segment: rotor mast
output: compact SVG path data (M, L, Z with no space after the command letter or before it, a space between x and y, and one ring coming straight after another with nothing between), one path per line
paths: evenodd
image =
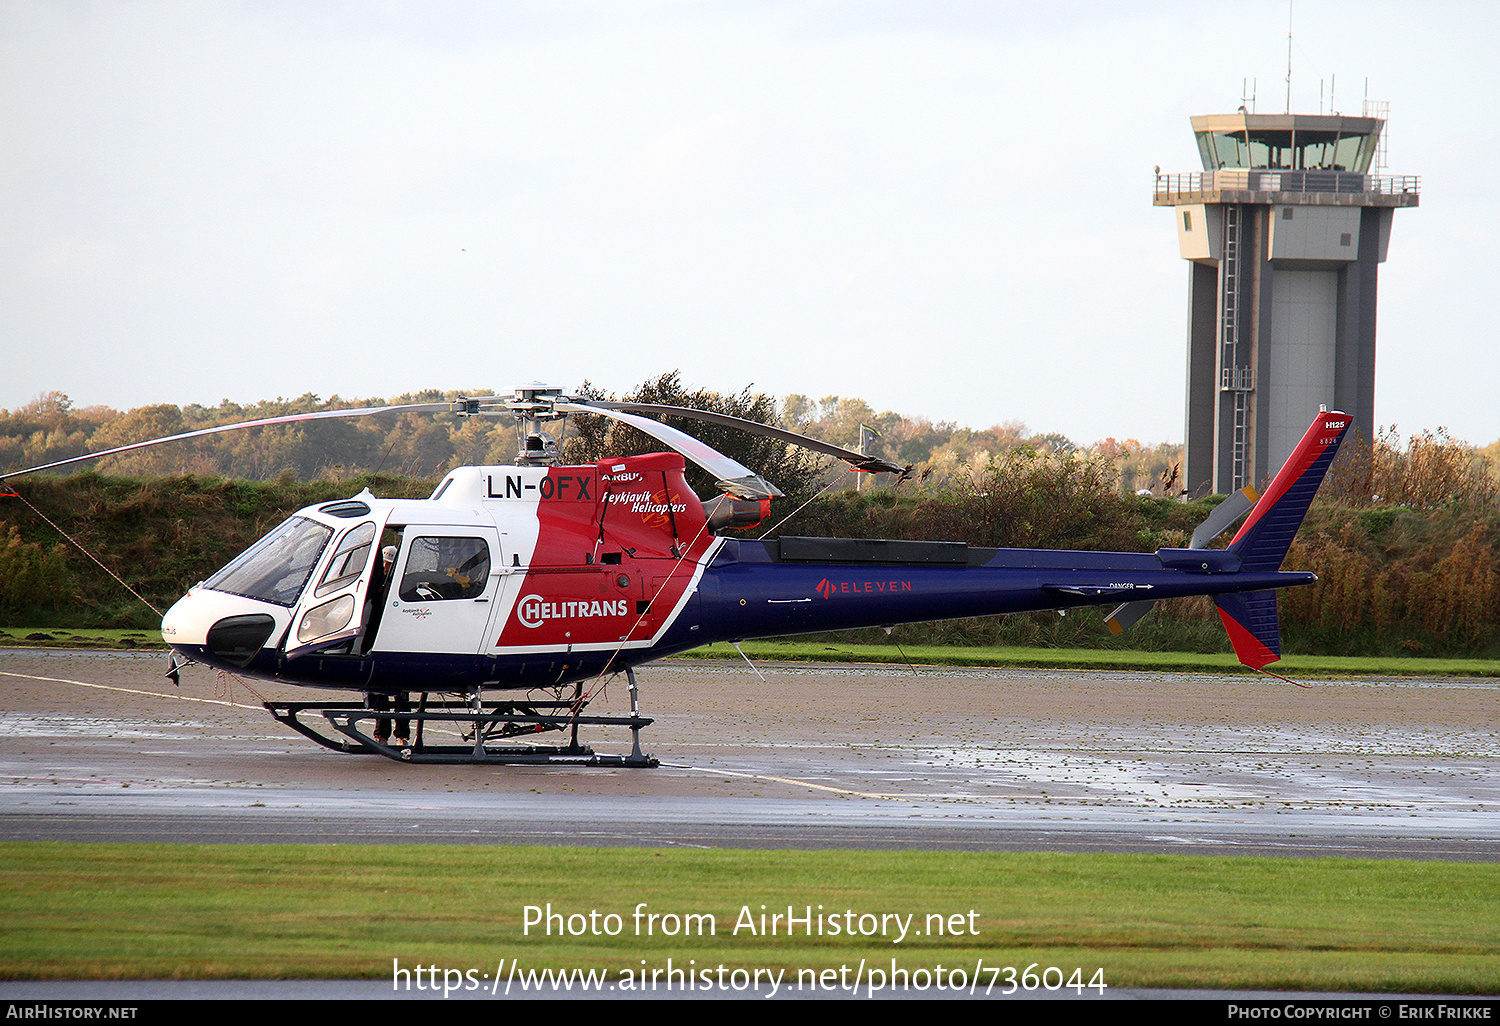
M521 443L516 458L516 464L520 466L555 466L561 461L557 441L542 427L553 422L563 422L569 414L556 409L556 404L566 398L561 388L538 382L533 382L514 391L512 399L499 411L482 409L482 401L461 397L452 404L451 411L460 416L495 415L512 414L518 423Z

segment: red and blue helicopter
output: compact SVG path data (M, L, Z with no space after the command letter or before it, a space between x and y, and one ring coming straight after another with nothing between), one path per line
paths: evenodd
M650 415L696 418L765 435L841 459L858 472L903 473L896 464L759 423L679 407L578 398L536 383L505 397L295 415L188 432L13 473L6 478L187 437L273 423L406 410L515 417L524 440L515 465L456 468L423 500L377 498L368 492L302 509L179 600L164 616L161 633L172 650L171 679L189 662L284 683L361 693L363 702L267 702L275 718L326 747L413 762L568 762L655 766L641 750L636 666L713 642L984 615L1119 604L1106 621L1115 632L1128 628L1159 599L1211 595L1241 662L1258 670L1281 657L1276 590L1315 581L1313 573L1281 571L1282 560L1351 422L1348 414L1321 411L1262 496L1246 488L1219 505L1185 547L1147 553L981 548L957 542L791 537L751 540L719 532L759 525L779 491L752 470ZM552 426L579 412L602 415L638 428L675 451L560 466ZM630 682L629 716L587 716L592 683L620 673ZM634 738L630 755L602 756L578 741L579 725L624 726ZM723 494L704 502L686 484L684 457L713 474ZM516 739L550 730L569 733L565 744L519 744ZM437 743L426 727L459 729L461 744ZM1243 516L1245 520L1226 549L1206 547ZM493 692L526 692L525 697L486 700Z

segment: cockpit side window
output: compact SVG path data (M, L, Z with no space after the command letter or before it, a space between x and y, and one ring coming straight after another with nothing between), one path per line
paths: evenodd
M468 537L418 537L412 539L399 589L402 601L415 602L477 598L486 590L490 569L489 547L484 539Z
M302 517L291 517L205 582L203 587L289 607L295 605L333 531L328 527Z

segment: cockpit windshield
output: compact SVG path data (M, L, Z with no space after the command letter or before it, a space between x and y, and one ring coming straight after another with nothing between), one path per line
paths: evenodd
M294 605L312 573L322 551L333 532L327 527L302 517L291 517L206 581L203 587L289 607Z

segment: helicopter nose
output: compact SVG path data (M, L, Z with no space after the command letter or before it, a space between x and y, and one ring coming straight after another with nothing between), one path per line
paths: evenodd
M200 661L240 668L247 666L284 625L286 612L257 601L202 589L194 589L172 606L164 616L161 629L163 638L169 646ZM274 609L282 614L279 619Z
M201 623L202 618L199 614L200 603L195 601L194 592L190 591L171 606L163 616L161 631L163 639L169 646L201 644L206 637L207 625Z

